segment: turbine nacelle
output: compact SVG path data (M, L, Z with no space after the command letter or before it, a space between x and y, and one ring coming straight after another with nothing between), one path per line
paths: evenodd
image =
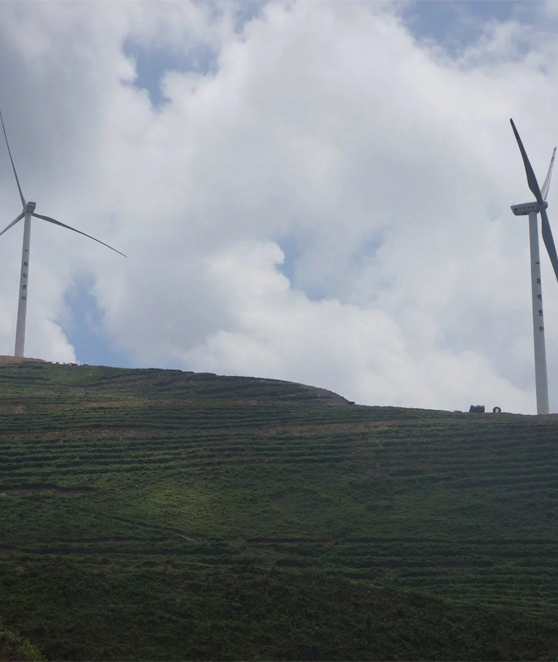
M35 211L36 207L36 203L32 201L28 201L24 208L24 212L25 214L32 213Z
M527 215L533 212L537 213L544 209L548 209L548 203L544 200L542 204L536 203L538 202L525 203L517 205L512 205L511 208L513 213L518 216L523 215Z

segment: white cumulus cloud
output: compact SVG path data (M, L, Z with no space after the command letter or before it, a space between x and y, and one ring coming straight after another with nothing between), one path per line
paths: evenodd
M557 44L544 26L522 31L515 21L488 24L482 37L453 56L412 34L391 3L294 2L263 4L253 18L240 26L241 4L157 3L4 3L0 4L0 98L24 190L37 199L38 209L114 245L129 255L128 261L81 237L51 226L34 224L27 354L68 361L75 353L63 330L69 311L66 296L77 280L86 276L103 315L102 331L113 346L133 355L135 363L281 378L329 388L361 403L463 409L478 402L512 411L534 412L528 240L526 220L512 216L508 205L530 199L520 158L507 118L515 117L537 172L542 178L558 128L555 110L558 100ZM208 71L167 71L160 82L166 102L153 108L146 91L135 86L138 64L124 52L126 42L193 57L200 46L214 53L215 67ZM12 352L21 229L13 229L0 239L0 353ZM543 271L552 409L558 409L558 291L547 263ZM0 208L8 224L20 209L6 153L0 148ZM550 189L550 212L557 197Z

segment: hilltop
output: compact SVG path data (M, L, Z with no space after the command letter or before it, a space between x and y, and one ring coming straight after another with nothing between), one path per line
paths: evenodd
M17 357L9 355L0 355L0 365L8 365L16 363L23 363L27 362L36 363L49 363L41 359L22 357Z
M50 659L557 659L558 629L552 617L558 603L557 518L558 511L558 424L555 417L479 414L354 405L329 391L281 381L151 369L131 370L27 361L0 365L0 591L0 621L34 643Z

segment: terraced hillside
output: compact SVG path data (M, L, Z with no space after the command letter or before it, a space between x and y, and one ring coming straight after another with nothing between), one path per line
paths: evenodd
M284 382L157 370L132 370L26 362L0 366L0 620L35 643L50 659L416 659L482 659L557 659L558 631L551 616L558 604L558 421L553 417L468 414L352 405L333 393Z

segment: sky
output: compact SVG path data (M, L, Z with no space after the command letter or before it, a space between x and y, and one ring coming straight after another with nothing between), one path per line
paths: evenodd
M531 295L527 217L513 217L509 205L532 200L508 118L515 120L541 183L558 135L558 1L294 0L283 2L63 2L0 2L0 104L25 197L37 201L37 210L92 235L126 253L127 259L81 236L36 219L32 224L26 355L53 361L136 367L156 367L284 379L329 389L361 404L467 410L472 403L519 413L535 413ZM13 354L23 223L0 237L0 354ZM545 254L542 269L551 411L558 411L558 285ZM4 144L0 146L0 226L6 226L20 213L19 197ZM557 181L548 196L550 222L558 238L552 210L558 200Z

